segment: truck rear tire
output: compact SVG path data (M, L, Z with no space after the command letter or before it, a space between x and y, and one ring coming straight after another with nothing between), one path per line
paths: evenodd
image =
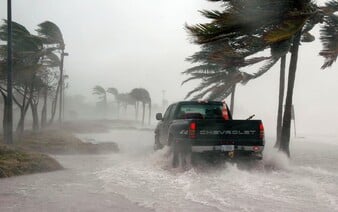
M189 167L192 163L192 155L191 148L190 148L184 143L176 142L174 138L173 137L170 141L170 143L172 154L172 167L175 168L179 167L184 168Z
M180 164L179 150L178 146L174 140L175 139L171 138L173 140L170 140L170 146L172 154L172 167L175 168Z

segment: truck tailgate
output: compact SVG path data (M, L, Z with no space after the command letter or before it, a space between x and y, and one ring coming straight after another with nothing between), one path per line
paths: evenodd
M259 120L191 120L196 123L196 135L194 139L192 139L192 145L200 145L198 146L211 145L215 146L220 145L230 145L230 144L242 146L264 146L264 135L262 135L262 122Z

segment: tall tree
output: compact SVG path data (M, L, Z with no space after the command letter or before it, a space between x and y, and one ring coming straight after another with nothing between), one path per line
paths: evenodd
M114 88L115 87L112 87L108 88L106 92L114 96L117 106L117 117L119 117L119 113L120 103L118 97L119 94L118 89Z
M58 83L54 83L58 81L58 73L54 70L59 67L61 62L59 58L53 51L49 51L44 56L42 60L42 64L43 66L40 73L39 74L39 78L42 80L43 84L42 92L43 104L41 114L41 127L43 128L47 126L47 104L48 98L53 92L57 86Z
M13 99L20 109L20 117L19 122L17 127L17 131L19 135L23 132L26 113L30 104L33 92L34 86L35 86L33 81L35 80L37 71L41 68L40 60L44 53L42 42L40 38L31 34L25 27L15 22L12 23L13 33L13 52L14 58L13 62L14 78L15 76L14 86L16 97L13 95ZM0 39L5 41L6 37L7 31L3 30L6 28L7 22L0 27ZM1 48L7 48L7 46L1 46Z
M284 137L282 140L283 144L280 149L288 154L289 136L287 136L290 126L288 126L289 118L291 111L292 98L295 70L296 70L298 45L301 37L305 40L313 39L309 32L316 24L320 22L322 16L327 16L328 10L332 15L337 9L337 1L330 1L325 7L321 8L308 0L289 1L275 0L269 2L261 0L239 1L217 0L212 1L223 2L224 11L202 11L203 15L212 20L210 23L191 26L186 26L196 43L203 45L216 42L222 42L231 47L233 52L250 52L242 57L244 58L267 48L271 48L271 59L255 74L250 78L256 78L265 73L281 58L287 53L290 45L292 42L292 58L290 62L287 97L284 112L283 122L286 126L283 125L283 129L282 133ZM322 52L321 55L327 55L327 60L326 64L330 65L336 58L337 53L335 45L330 45L330 50ZM331 26L336 24L333 17L329 14L330 20ZM329 39L334 43L335 39ZM330 35L335 34L330 31Z
M147 103L148 105L148 124L152 123L151 122L151 98L149 93L146 89L142 88L134 88L130 93L130 94L137 102L141 102L142 104L142 125L144 125L145 119L145 109Z
M289 71L288 78L288 82L286 98L284 113L283 118L282 127L281 140L279 149L286 153L289 157L290 155L289 145L290 139L291 117L292 104L293 98L293 92L294 86L297 67L298 56L298 52L301 35L301 32L298 32L295 37L293 43L291 51L291 57Z
M98 95L98 96L100 100L101 101L98 103L102 105L104 114L106 115L107 105L107 95L106 90L102 87L103 86L97 85L93 88L93 93L94 95Z
M65 44L62 33L59 27L54 23L50 21L46 21L44 22L39 24L38 27L37 31L40 37L44 38L44 43L48 45L52 45L57 49L60 51L60 67L59 65L60 70L59 79L52 107L52 115L50 121L51 124L53 122L56 111L57 104L58 100L58 96L60 98L59 107L59 120L61 123L62 111L62 105L63 96L62 98L63 90L63 79L64 75L63 71L64 61L64 56L66 56L69 54L65 53Z
M284 99L285 83L285 70L286 60L286 56L284 56L281 58L280 71L279 92L278 107L277 117L277 121L276 132L277 130L276 137L277 137L276 140L275 148L279 148L280 146L281 136L282 128L282 124L283 106Z
M135 110L135 120L137 120L137 100L129 93L119 93L116 97L116 98L118 105L118 113L120 110L120 106L122 106L124 110L124 113L128 112L127 111L128 105L130 105L134 106Z

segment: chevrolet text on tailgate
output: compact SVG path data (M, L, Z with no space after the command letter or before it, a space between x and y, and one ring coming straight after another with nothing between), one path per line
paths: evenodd
M168 107L163 116L161 113L156 114L156 118L159 122L155 130L155 139L154 150L159 149L166 145L170 146L173 155L172 164L175 167L180 164L185 164L187 160L192 160L196 154L218 154L224 157L231 158L237 158L262 159L262 152L264 148L264 128L261 120L233 120L230 111L225 103L216 101L201 102L197 101L183 101L172 104Z

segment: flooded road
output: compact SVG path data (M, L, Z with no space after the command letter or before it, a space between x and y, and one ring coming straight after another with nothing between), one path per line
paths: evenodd
M211 167L204 164L186 171L171 169L167 148L154 153L152 149L153 141L153 132L136 130L113 130L108 133L96 134L78 134L82 140L94 140L98 142L116 141L120 148L120 153L100 156L55 156L66 169L62 171L18 177L0 180L0 211L154 211L323 211L338 211L338 149L338 139L330 137L324 138L305 138L293 140L291 149L293 157L291 161L272 149L274 139L267 139L267 146L263 162L247 169L226 163Z

